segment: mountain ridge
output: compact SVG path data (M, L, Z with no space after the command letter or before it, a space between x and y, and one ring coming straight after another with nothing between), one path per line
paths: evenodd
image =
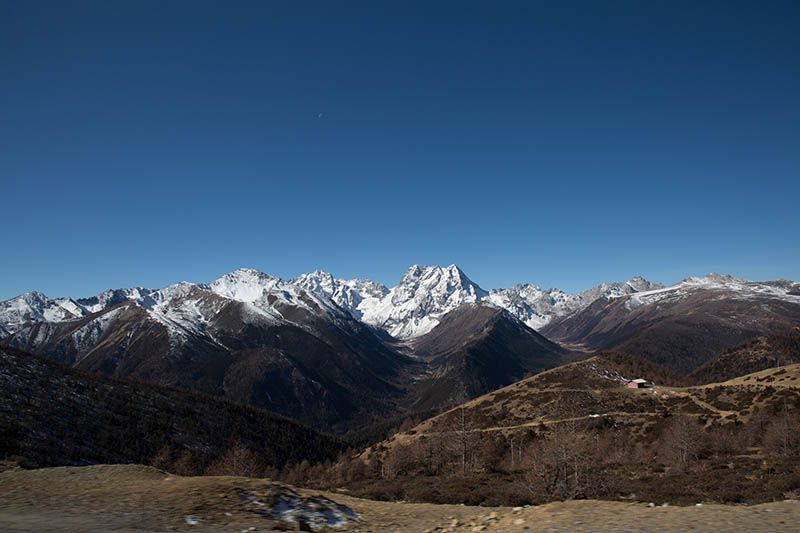
M487 303L504 309L537 331L579 313L599 300L627 299L628 310L692 289L751 291L757 286L761 295L800 302L799 283L786 280L755 282L713 273L703 277L688 277L676 284L666 287L637 276L625 282L603 283L590 289L569 294L556 288L544 289L529 283L521 283L505 289L484 290L454 264L447 267L411 265L395 287L390 288L367 279L340 279L320 269L286 280L249 268L236 269L209 283L180 282L160 289L138 287L108 290L88 298L50 298L34 290L0 303L0 338L8 336L27 323L35 321L60 322L91 314L126 301L134 301L170 328L180 330L185 321L159 313L159 304L170 298L169 294L194 287L255 306L254 313L280 320L283 316L275 312L275 301L279 300L335 316L345 312L365 324L402 341L413 339L430 332L444 315L465 303Z
M555 320L541 329L542 333L550 339L567 344L579 344L587 350L612 350L639 355L654 362L688 374L717 355L723 350L765 333L789 328L800 323L800 296L791 294L796 286L795 282L783 280L755 282L713 273L702 278L691 277L669 287L636 293L617 299L599 299L572 315Z
M209 284L178 283L81 317L69 317L62 321L30 321L3 338L3 343L40 354L81 369L156 382L164 385L192 389L275 411L310 424L320 424L326 428L369 420L385 410L403 394L396 381L401 368L413 362L386 346L373 332L328 298L256 271L239 269Z

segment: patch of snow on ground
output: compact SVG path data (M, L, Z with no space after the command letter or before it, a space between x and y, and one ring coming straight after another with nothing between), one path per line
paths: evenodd
M363 522L363 517L348 507L321 496L303 497L296 492L285 487L273 500L271 507L256 499L259 495L257 491L249 490L239 494L242 500L253 505L252 511L270 520L276 520L302 528L304 524L314 531L319 531L327 529L339 529L346 526Z

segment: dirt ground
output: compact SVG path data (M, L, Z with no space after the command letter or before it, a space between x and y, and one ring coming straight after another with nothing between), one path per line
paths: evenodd
M197 531L266 531L301 529L332 532L331 524L353 532L379 531L383 532L554 531L688 531L707 532L746 531L800 531L800 503L791 500L749 507L714 505L683 507L662 507L639 503L584 501L562 502L527 508L499 508L382 502L353 498L345 494L291 489L266 480L226 477L206 477L188 478L167 475L152 468L135 465L67 467L25 471L17 470L0 473L0 531L13 532L48 531ZM326 517L330 521L310 526L301 520L295 522L271 519L264 513L271 505L291 514L286 502Z

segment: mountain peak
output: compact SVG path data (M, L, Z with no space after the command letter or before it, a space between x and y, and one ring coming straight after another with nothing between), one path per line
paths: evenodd
M437 324L441 316L465 303L475 303L488 296L487 292L469 279L455 264L445 267L412 265L400 281L379 304L365 310L364 317L365 321L383 328L395 337L407 339L427 333Z
M702 277L693 276L686 278L679 283L689 285L711 285L745 283L749 282L746 279L738 278L728 274L721 274L712 272Z
M218 294L238 301L251 302L255 301L262 297L265 291L270 290L274 288L281 283L281 279L270 275L255 269L245 268L241 268L224 275L216 280L202 287Z
M225 274L213 282L212 285L219 282L223 282L267 284L273 284L281 279L256 269L248 268L239 268L229 273Z
M41 302L45 302L51 299L44 294L38 291L29 291L18 296L13 299L18 299L23 300L27 302L33 302L37 301Z
M265 278L275 279L275 277L265 273L257 269L249 268L245 267L241 267L223 276L246 278L246 277L259 278Z
M659 288L663 288L662 284L650 282L640 275L636 275L625 283L637 292L647 291Z
M437 265L420 265L416 264L409 267L401 280L401 284L405 281L424 279L431 279L435 278L440 279L445 278L457 280L461 283L466 284L471 284L476 286L458 266L454 264L444 267Z
M72 301L67 299L57 300L51 299L41 292L35 291L30 291L8 300L0 303L0 333L8 334L12 333L27 323L39 321L59 321L74 318L79 315L75 314L73 306L69 305Z
M705 276L706 279L718 281L739 281L738 279L729 274L722 274L711 272Z

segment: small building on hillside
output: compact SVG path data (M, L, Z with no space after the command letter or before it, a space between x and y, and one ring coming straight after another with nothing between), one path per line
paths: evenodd
M628 388L647 388L651 387L651 383L644 379L639 378L630 381L626 384Z

